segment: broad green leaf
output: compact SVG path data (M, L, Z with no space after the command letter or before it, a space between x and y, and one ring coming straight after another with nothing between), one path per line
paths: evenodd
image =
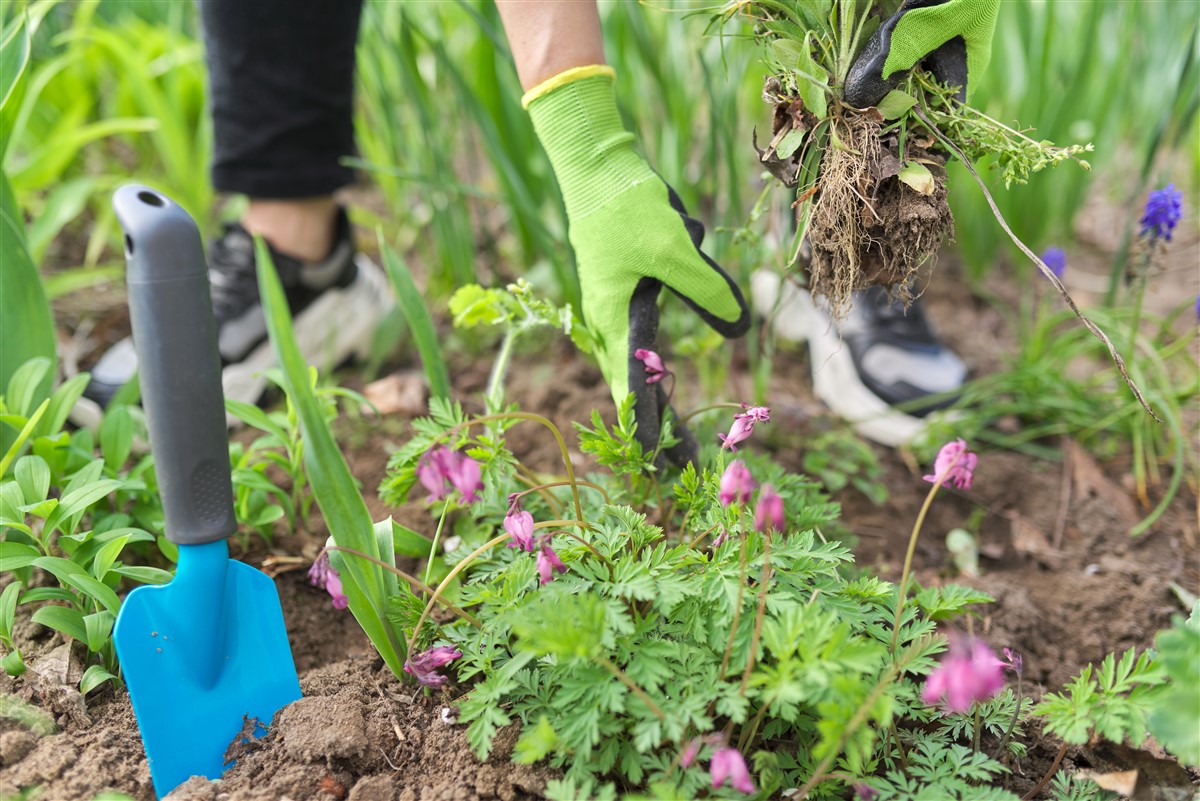
M803 46L800 50L797 72L797 88L804 106L820 120L828 115L827 102L825 93L828 86L829 76L825 69L813 59L811 52L815 35L812 31L805 36Z
M225 409L231 414L243 422L262 431L275 435L282 442L287 442L288 435L285 429L273 421L268 414L256 405L233 399L225 398Z
M9 541L0 541L0 570L7 571L13 571L27 566L42 556L41 552L33 546Z
M41 603L47 601L62 601L70 603L74 603L75 598L72 593L59 587L40 587L27 590L21 594L19 604L21 605Z
M37 357L20 364L8 379L5 400L8 408L18 414L28 416L32 410L37 396L39 387L47 380L52 364L51 358Z
M94 653L99 652L110 637L115 619L115 614L105 610L84 616L83 620L87 636L85 642L89 650Z
M104 581L106 575L120 555L123 549L130 539L129 535L123 535L113 539L102 546L95 555L91 572L99 581Z
M133 424L127 405L110 406L106 410L99 431L99 441L105 464L114 472L124 465L132 449L133 441Z
M932 195L935 190L935 182L932 174L927 167L917 162L908 162L901 168L898 176L899 180L923 195Z
M803 129L795 128L790 131L785 135L776 148L776 153L780 159L785 159L790 158L800 147L803 143L807 132Z
M20 676L25 672L26 668L19 650L15 648L0 659L0 668L8 675L14 677Z
M101 665L92 665L85 672L80 683L80 691L84 696L94 689L109 681L118 682L118 678L111 673Z
M380 230L378 237L381 253L399 305L403 312L412 334L424 367L432 397L450 398L450 382L440 348L440 341L421 294L417 288L405 262L386 242Z
M514 747L512 761L521 764L532 764L546 758L554 748L558 741L557 735L547 716L543 714L539 716L536 726L526 726Z
M40 264L50 243L65 225L79 218L90 199L100 185L100 181L96 177L84 176L64 182L54 188L46 198L39 213L29 226L27 233L27 245L33 261ZM109 280L104 271L90 267L83 267L68 272L80 273L92 277L92 284L97 280ZM44 275L47 294L52 300L55 295Z
M120 609L120 599L112 589L91 576L80 566L70 560L57 557L41 557L33 561L34 566L45 570L56 576L62 584L78 591L115 614Z
M270 339L280 361L284 385L298 415L304 439L304 462L308 472L314 496L325 518L332 537L337 544L363 552L377 559L393 560L393 554L380 555L370 513L330 429L309 379L309 372L297 345L285 295L267 248L261 239L255 239L259 286ZM363 560L350 558L342 561L342 583L352 612L389 667L397 677L403 677L405 644L385 617L387 583L380 568ZM330 560L338 561L339 554L333 553Z
M916 104L916 99L911 95L899 90L892 90L878 103L876 107L886 120L897 119Z
M52 531L58 528L74 516L82 513L95 503L121 487L121 481L114 479L100 479L70 491L61 499L58 507L51 516L47 519L46 526L47 531Z
M794 40L779 38L771 42L772 55L786 70L796 70L800 65L802 57L802 49L800 43Z
M64 635L80 642L86 642L87 633L82 614L73 608L58 606L43 606L34 612L31 618L33 622L50 628Z
M172 573L158 568L142 566L132 566L120 565L112 569L113 572L143 584L159 585L168 583L174 578Z
M24 499L27 503L47 498L50 481L50 469L45 460L38 456L28 455L18 460L15 469L14 474L18 484L21 488Z
M20 581L11 581L0 594L0 641L11 642L12 629L15 618L15 611L21 586Z
M0 109L4 108L29 61L30 47L30 32L23 15L21 20L16 22L4 33L4 37L0 44ZM0 158L4 153L0 152Z
M412 558L428 558L433 545L432 541L415 531L397 522L390 517L375 524L377 528L390 523L395 553Z

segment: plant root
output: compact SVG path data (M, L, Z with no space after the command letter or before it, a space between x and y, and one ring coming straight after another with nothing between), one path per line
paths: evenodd
M831 119L832 130L831 143L822 156L820 190L815 198L807 234L813 253L807 268L810 291L825 298L831 313L840 320L850 308L851 293L874 286L886 286L896 298L910 303L915 273L935 256L944 239L953 237L953 218L948 204L944 158L928 149L935 143L910 135L903 144L895 131L883 133L877 113L848 111ZM927 166L934 179L931 193L925 195L899 179L901 166L912 161Z

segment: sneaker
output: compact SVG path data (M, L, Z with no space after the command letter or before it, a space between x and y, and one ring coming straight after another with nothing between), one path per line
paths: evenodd
M807 290L773 272L761 269L752 276L752 293L756 312L772 321L773 330L786 340L809 343L815 394L836 414L851 423L857 434L883 445L895 447L912 442L924 431L928 415L950 405L966 379L967 369L960 358L938 340L925 315L918 299L906 308L902 302L889 300L885 289L878 287L855 293L851 312L838 325Z
M339 210L336 243L330 255L320 262L304 262L270 248L271 255L285 289L300 350L308 362L328 370L352 357L364 358L368 353L376 325L392 305L390 287L381 270L366 255L355 252L350 224L343 210ZM270 342L258 290L253 237L239 224L227 224L223 234L210 245L207 253L212 301L223 368L224 397L255 404L266 389L266 372L278 364ZM137 358L131 338L125 337L103 354L91 371L91 379L70 417L79 426L95 429L112 397L136 374Z

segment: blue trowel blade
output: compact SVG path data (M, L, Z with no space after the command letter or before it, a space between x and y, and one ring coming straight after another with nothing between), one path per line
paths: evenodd
M248 719L257 719L264 727L281 707L302 697L287 636L277 590L271 578L243 563L229 559L225 540L202 545L180 545L176 578L167 585L138 587L125 598L114 631L114 639L147 756L156 793L160 798L194 775L218 779L227 767L225 753Z

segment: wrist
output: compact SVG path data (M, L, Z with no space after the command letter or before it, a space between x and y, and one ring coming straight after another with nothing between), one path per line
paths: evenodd
M617 108L614 89L615 71L601 64L569 69L544 81L527 92L522 102L529 112L536 132L554 168L570 218L578 222L621 193L656 176L647 164L633 149L633 135L625 129Z

